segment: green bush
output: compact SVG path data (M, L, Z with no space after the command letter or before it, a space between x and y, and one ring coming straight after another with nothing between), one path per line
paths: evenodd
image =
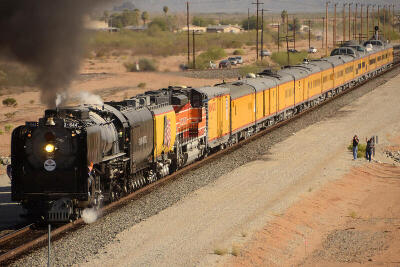
M4 115L7 119L11 119L15 116L16 112L17 111L13 112L9 112L4 114Z
M271 58L273 61L281 66L292 65L294 65L302 63L304 59L308 56L307 52L303 51L296 53L289 53L289 65L288 63L288 59L287 52L274 52L271 57Z
M246 65L240 68L239 72L241 76L245 76L249 73L254 73L254 74L258 73L263 69L259 66L257 66L253 64L251 65Z
M227 55L224 49L219 47L212 47L207 50L207 51L200 54L196 59L196 68L199 69L205 69L209 67L209 62L218 60L226 56ZM193 66L189 66L190 68Z
M8 133L13 129L13 125L9 124L8 124L4 126L4 129L6 133Z
M365 158L366 156L366 144L363 144L359 143L358 146L357 157L360 158ZM347 148L350 152L351 151L353 150L353 146L352 141Z
M144 58L140 58L138 64L139 62L139 71L156 71L157 69L157 67L154 61L150 59ZM136 62L132 63L125 63L124 65L127 71L131 72L135 72L137 71L136 66Z
M244 55L245 54L243 50L242 49L238 49L234 51L233 54L234 55Z
M17 101L13 98L7 98L2 101L3 105L8 106L8 107L13 106L13 107L17 106Z

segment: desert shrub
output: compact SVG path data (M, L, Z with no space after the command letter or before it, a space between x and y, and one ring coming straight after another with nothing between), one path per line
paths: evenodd
M17 106L17 101L13 98L7 98L2 101L3 105L8 106L13 106L13 107Z
M200 54L196 59L196 68L199 69L205 69L209 67L209 62L212 61L218 60L224 57L226 57L226 53L224 49L219 47L212 47L207 50L207 51Z
M4 126L4 129L6 133L8 133L13 129L13 125L9 124L8 124Z
M306 57L307 59L307 52L303 51L296 53L289 53L289 65L295 65L301 63ZM287 52L274 52L271 57L271 58L273 61L281 66L283 66L288 65L288 61Z
M91 34L87 39L89 51L98 51L103 48L102 54L107 50L109 55L113 51L120 50L131 50L133 54L160 56L176 55L187 51L187 32L178 32L162 31L162 27L157 23L144 32L134 32L122 29L119 33L98 32ZM199 51L204 51L211 47L219 47L224 49L229 48L239 48L246 44L255 45L255 33L242 32L237 34L231 33L209 33L196 36L196 49ZM270 37L269 32L264 35L265 41ZM90 52L85 55L90 55Z
M228 250L224 248L217 248L214 250L214 254L222 256L223 255L227 254L228 252Z
M145 58L140 58L138 64L139 62L139 71L156 71L157 69L156 63L153 60ZM132 63L125 63L124 65L127 71L131 72L135 72L137 71L136 66L136 62Z
M239 72L241 76L244 76L248 74L249 73L255 73L255 74L261 71L262 69L262 68L253 64L254 65L246 65L240 68Z
M142 82L138 84L138 87L141 88L145 88L146 87L146 83Z
M365 158L366 156L366 144L359 143L358 145L358 149L357 156L359 158ZM351 144L346 148L350 151L352 151L353 148L352 141Z
M107 56L109 51L105 48L100 48L96 51L95 52L95 57L100 58Z
M16 112L9 112L4 114L7 119L11 119L15 116Z
M0 129L0 135L3 135L4 134L3 130Z
M243 50L241 49L236 49L238 50L234 50L233 55L244 55L245 54Z
M236 257L237 256L240 254L240 250L239 246L235 245L232 247L232 249L231 254Z
M204 57L211 60L216 60L220 59L224 57L226 57L226 53L224 49L219 47L211 47L205 52L204 52L198 56L200 57Z
M34 104L35 101L34 100L30 100L29 102L30 104Z

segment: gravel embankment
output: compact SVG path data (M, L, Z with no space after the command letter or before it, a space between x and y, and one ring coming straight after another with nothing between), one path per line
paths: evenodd
M363 231L351 229L349 230L336 230L329 234L323 242L322 245L323 249L315 252L313 256L328 261L333 261L347 263L355 263L353 262L363 263L367 261L378 252L382 252L385 247L385 239L388 233L382 232Z
M52 254L52 266L69 266L83 261L89 256L97 254L99 249L112 241L118 233L156 214L177 202L192 192L216 180L222 175L267 153L269 148L275 143L281 142L296 132L310 125L327 118L341 115L338 110L363 95L373 90L379 85L384 83L391 78L400 73L399 68L342 97L314 111L309 113L294 121L246 145L239 149L217 159L204 166L197 169L154 191L149 194L131 202L113 213L100 219L95 223L86 226L53 243ZM42 248L15 261L11 266L43 266L47 264L47 248Z
M236 78L242 76L240 73L240 69L239 68L235 68L233 69L224 69L204 70L191 70L180 72L176 72L176 75L193 78L214 79L227 79Z

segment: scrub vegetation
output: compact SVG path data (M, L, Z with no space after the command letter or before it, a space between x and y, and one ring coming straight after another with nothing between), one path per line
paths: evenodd
M288 62L288 53L286 52L274 52L271 57L271 58L273 61L281 66L292 65L294 65L302 63L305 58L307 58L308 55L306 51L303 51L295 53L290 52L289 55L289 65Z
M360 143L358 144L358 148L357 157L360 158L365 158L366 156L366 144L362 144ZM347 148L350 151L352 151L353 148L352 141Z

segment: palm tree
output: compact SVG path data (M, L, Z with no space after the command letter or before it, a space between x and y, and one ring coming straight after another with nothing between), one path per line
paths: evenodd
M144 25L146 25L146 21L149 19L149 15L147 11L144 11L141 16L141 17L143 21Z
M164 14L165 12L165 16L166 16L169 10L168 6L164 6L163 9Z

